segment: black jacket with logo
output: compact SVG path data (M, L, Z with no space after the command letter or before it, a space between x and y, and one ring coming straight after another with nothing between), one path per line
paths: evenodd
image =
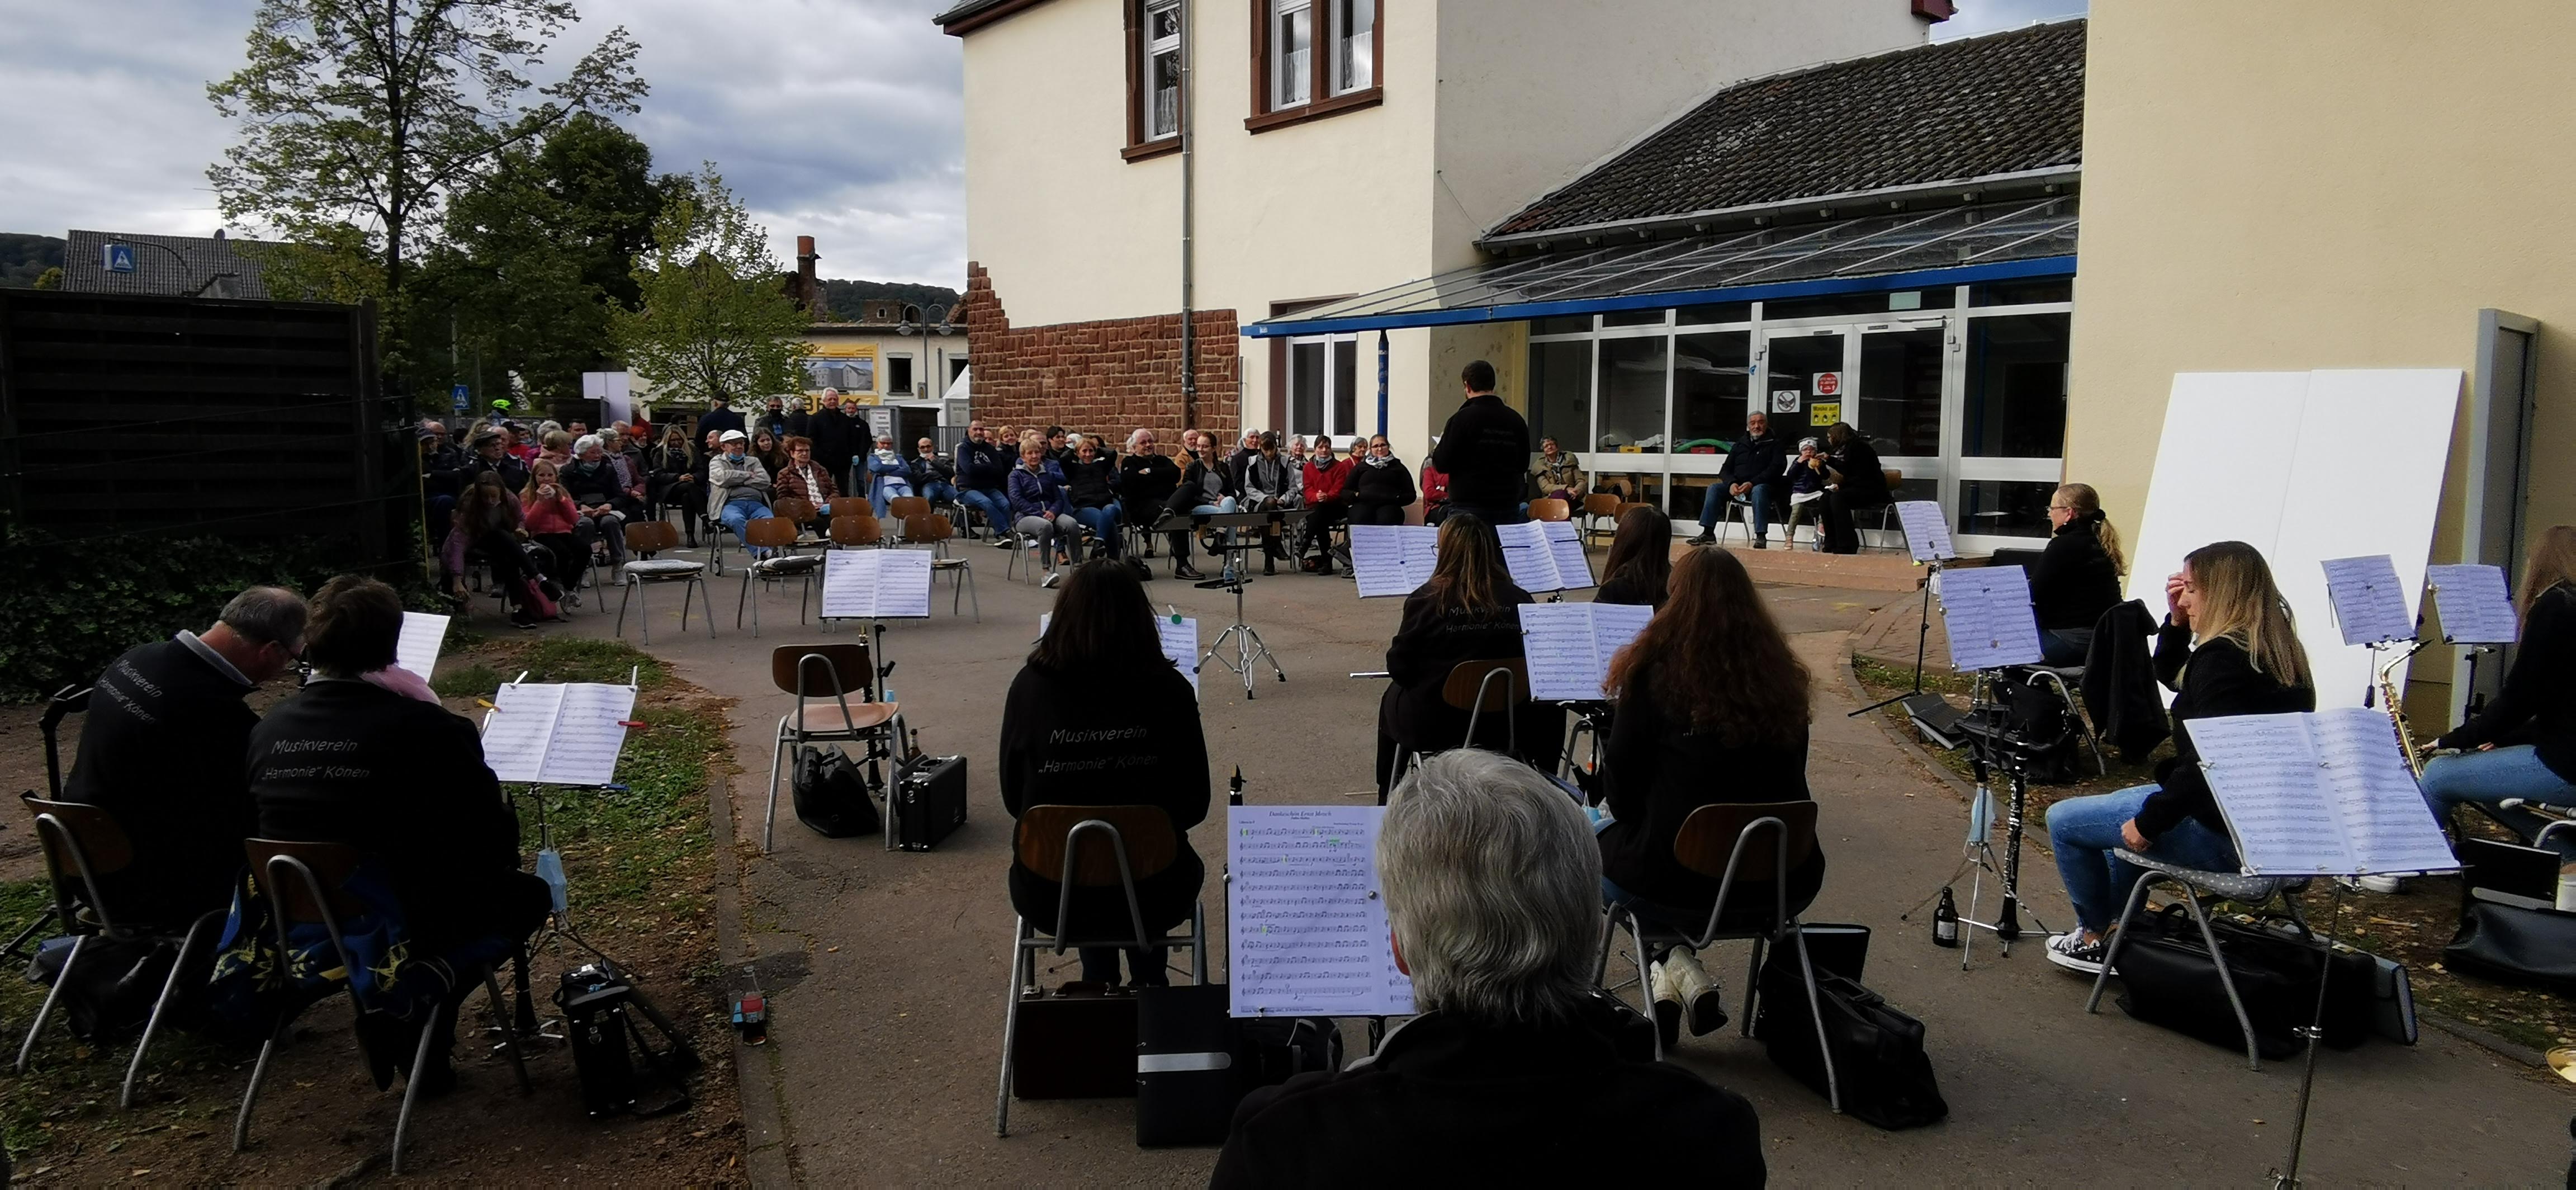
M246 865L242 845L255 820L243 761L260 718L243 703L251 688L209 662L180 640L169 639L138 646L115 659L93 684L64 798L108 810L126 832L140 862L133 872L143 878L107 887L108 897L139 910L156 924L183 924L196 914L226 907L234 875Z

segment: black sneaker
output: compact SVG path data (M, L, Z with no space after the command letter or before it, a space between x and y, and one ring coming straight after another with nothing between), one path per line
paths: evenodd
M1697 546L1711 545L1716 540L1712 531L1704 528L1701 533L1687 540L1686 544Z
M2107 947L2105 941L2098 938L2090 942L2082 941L2080 933L2068 932L2051 935L2046 942L2047 959L2056 965L2086 975L2099 975L2103 970Z

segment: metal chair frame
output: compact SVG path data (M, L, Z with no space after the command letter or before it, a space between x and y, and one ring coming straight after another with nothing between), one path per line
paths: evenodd
M1585 495L1575 517L1580 522L1583 540L1588 549L1604 533L1615 534L1623 502L1617 492L1596 492Z
M1701 951L1716 942L1749 939L1754 943L1741 1016L1741 1034L1751 1037L1760 995L1759 979L1766 945L1795 945L1822 1060L1826 1071L1829 1105L1840 1115L1839 1079L1822 1019L1820 991L1799 919L1786 908L1791 832L1787 820L1775 813L1747 821L1737 833L1706 924L1697 936L1641 920L1628 902L1612 903L1605 917L1595 982L1605 984L1610 954L1621 920L1626 922L1638 973L1637 984L1648 1015L1652 1015L1649 942ZM1776 898L1770 930L1722 930L1721 923L1749 844L1764 830L1772 832L1775 851L1771 878ZM1688 819L1676 837L1676 860L1702 875L1712 875L1691 864L1679 845L1692 832ZM1782 804L1802 807L1812 841L1814 802ZM1711 805L1693 811L1692 819L1713 810L1736 811L1738 805ZM1664 1056L1659 1032L1654 1050L1658 1061Z
M746 522L747 544L780 552L750 562L742 569L742 584L737 605L737 630L742 627L745 610L749 611L752 635L759 637L758 601L750 597L754 582L771 583L797 582L800 586L799 625L807 623L808 609L821 575L820 565L786 565L800 556L793 554L802 527L795 521L787 518L771 517Z
M1511 667L1516 663L1526 663L1514 658L1490 658L1457 663L1444 681L1443 697L1453 708L1469 711L1469 722L1460 747L1472 746L1491 683L1498 676L1504 677L1504 704L1500 711L1507 721L1507 755L1517 755L1517 718L1514 712L1523 700L1520 694L1520 672ZM1426 754L1399 743L1392 757L1379 805L1383 805L1398 781L1397 770L1409 771L1420 766L1426 758ZM1489 666L1478 679L1474 701L1463 706L1450 695L1450 684L1458 681L1462 673L1472 673L1475 666Z
M2287 894L2306 885L2301 878L2267 878L2185 868L2116 847L2110 853L2116 858L2143 868L2145 873L2134 885L2116 922L2125 923L2136 918L2151 885L2162 881L2179 889L2204 941L2245 1040L2249 1070L2260 1071L2260 1059L2255 1032L2201 901L2203 896L2252 904L2258 910L2276 898L2282 903L2286 916L2304 932L2313 936L2295 902ZM2126 934L2124 927L2111 930L2102 963L2084 1008L2088 1014L2096 1013Z
M822 646L781 646L771 652L773 685L797 698L794 711L780 718L774 739L761 846L763 855L772 851L780 776L788 749L812 743L866 743L870 790L881 795L884 787L879 761L890 757L905 731L898 704L883 702L873 648L863 641ZM807 685L809 667L820 666L839 711L842 728L807 727L804 713L813 689ZM888 717L862 726L851 712L849 698L854 688L832 656L853 656L862 673L855 687L862 705L884 705ZM777 682L777 662L782 654L797 650L792 684ZM895 847L893 814L883 815L884 844L889 851Z
M347 852L341 845L280 842L254 839L245 842L269 899L280 958L290 952L288 902L275 891L289 887L287 880L297 880L327 933L344 972L355 967L328 893L310 865L293 851L325 847ZM397 1118L390 1159L391 1173L400 1176L405 1145L419 1087L418 1074L427 1061L443 1013L451 1025L459 1006L434 1005L430 1020L424 1021ZM238 1154L246 1147L253 1110L277 1045L299 1012L282 1010L262 1047L236 1117L232 1150ZM486 964L480 972L496 1021L503 1022L504 1047L511 1059L523 1097L533 1092L515 1031L506 1025L510 1018L492 965ZM344 978L341 982L357 1017L370 1012L353 983Z
M1098 818L1085 818L1067 830L1055 930L1049 936L1034 933L1026 916L1016 915L1010 974L1006 987L1006 1010L995 1115L996 1137L1008 1137L1008 1114L1014 1071L1012 1058L1018 1015L1024 991L1036 989L1035 954L1044 949L1059 955L1069 948L1118 946L1139 949L1186 947L1192 952L1192 983L1206 984L1204 902L1193 902L1189 934L1154 937L1144 928L1133 868L1124 837L1116 825ZM1106 835L1114 852L1119 878L1129 911L1132 934L1118 938L1074 938L1067 931L1082 837L1095 831ZM1185 840L1175 840L1175 847L1186 846Z
M957 533L954 523L942 513L926 513L904 518L901 542L908 545L928 545L932 547L934 576L943 571L952 574L952 616L957 614L960 597L974 595L974 578L970 559L949 556L948 543ZM980 599L975 599L974 620L980 624Z
M706 606L702 614L711 639L715 633L712 611L712 595L706 589L705 564L691 564L694 568L686 572L663 574L637 571L634 567L643 560L633 555L673 549L679 530L664 521L654 520L627 526L630 559L622 570L622 593L615 635L621 638L628 602L632 601L637 608L643 644L649 646L649 606L642 589L653 584L680 583L685 592L679 629L685 634L692 594L706 596ZM637 542L640 533L649 545Z

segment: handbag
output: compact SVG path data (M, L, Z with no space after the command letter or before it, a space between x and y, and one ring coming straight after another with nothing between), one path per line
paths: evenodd
M1920 1021L1888 1004L1882 996L1846 976L1821 968L1816 971L1817 999L1843 1112L1888 1131L1923 1126L1945 1119L1948 1109L1923 1046L1925 1030ZM1753 1030L1774 1064L1818 1094L1828 1094L1828 1082L1802 972L1793 945L1774 947L1758 979L1760 999Z
M1230 1017L1228 988L1220 983L1179 987L1146 987L1137 991L1136 1097L1137 1144L1144 1147L1220 1144L1225 1140L1238 1105L1253 1089L1285 1082L1298 1074L1335 1071L1342 1067L1343 1041L1336 1023L1328 1017Z
M873 833L880 829L880 817L856 763L839 747L800 747L791 774L791 796L796 819L822 836L834 838Z
M2562 993L2576 992L2576 914L2512 905L2472 897L2464 900L2456 934L2443 950L2444 967L2506 982L2539 987Z
M2318 978L2327 979L2322 1039L2330 1048L2353 1049L2374 1030L2378 977L2372 957L2354 950L2331 954L2321 940L2220 917L2210 922L2261 1057L2280 1059L2297 1053L2303 1044L2296 1031L2318 1016ZM2175 904L2131 921L2116 954L2115 971L2123 986L2119 1004L2131 1016L2234 1050L2246 1040L2206 944L2185 906Z

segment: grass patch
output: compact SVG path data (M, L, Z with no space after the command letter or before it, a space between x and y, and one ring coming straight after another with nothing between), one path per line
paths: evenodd
M1854 671L1865 687L1872 689L1874 698L1901 690L1910 691L1914 685L1914 671L1910 665L1902 667L1887 665L1867 657L1855 655L1853 662ZM1966 675L1927 671L1922 675L1922 687L1925 691L1964 698L1970 693L1971 679Z

